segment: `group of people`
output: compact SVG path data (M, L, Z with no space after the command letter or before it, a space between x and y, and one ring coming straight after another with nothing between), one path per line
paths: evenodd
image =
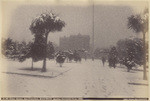
M115 57L111 58L113 57L109 57L108 60L109 66L110 68L113 67L115 68L116 67L117 59ZM106 59L107 58L103 57L101 59L103 66L105 65Z
M117 51L115 47L112 47L109 52L108 57L108 61L110 69L112 67L116 68L117 60L117 55L118 55ZM101 59L101 61L102 59L103 67L106 61L106 57L102 57Z
M76 62L81 62L81 57L78 50L74 50L74 51L69 50L67 51L59 51L55 54L56 62L60 64L60 67L62 67L62 65L65 61L66 59L66 62L72 62L74 60ZM112 67L116 68L117 60L117 52L115 47L112 47L111 50L110 50L108 55L107 58L109 65L110 69ZM103 66L104 66L106 61L106 57L104 56L101 57L101 58Z

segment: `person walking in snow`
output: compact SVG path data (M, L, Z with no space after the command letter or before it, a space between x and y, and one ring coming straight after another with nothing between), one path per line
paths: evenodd
M117 52L116 47L112 47L109 53L109 57L108 61L109 63L109 67L114 67L115 68L116 67L117 59Z
M103 67L106 61L105 57L102 57L102 61L103 65Z

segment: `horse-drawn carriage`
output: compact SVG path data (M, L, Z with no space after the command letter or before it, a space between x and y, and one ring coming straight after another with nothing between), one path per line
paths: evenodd
M68 62L72 62L74 60L76 62L81 62L81 57L77 51L71 52L73 51L60 51L55 54L56 60L56 62L60 64L60 67L62 67L62 65L65 61L66 60Z

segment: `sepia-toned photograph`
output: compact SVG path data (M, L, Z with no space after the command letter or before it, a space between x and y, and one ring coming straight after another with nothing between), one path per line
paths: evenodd
M149 64L148 60L149 54L148 55L149 37L148 33L149 25L148 27L149 19L149 2L140 0L121 1L99 0L36 0L26 0L22 1L12 0L1 0L0 3L1 10L0 15L0 28L1 30L0 35L1 49L0 68L0 92L1 100L52 100L56 99L63 100L64 99L89 100L149 100Z

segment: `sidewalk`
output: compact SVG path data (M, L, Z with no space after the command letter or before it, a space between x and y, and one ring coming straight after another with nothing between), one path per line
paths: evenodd
M9 61L9 63L7 63L8 68L4 70L2 70L2 73L10 74L15 75L29 76L43 78L52 78L57 77L64 74L66 72L70 70L72 69L66 65L64 67L64 64L61 68L58 63L57 65L56 62L53 60L47 60L46 66L47 70L46 72L41 72L43 61L35 62L34 62L33 66L33 70L31 70L31 61L30 59L24 62L20 63L17 61Z

